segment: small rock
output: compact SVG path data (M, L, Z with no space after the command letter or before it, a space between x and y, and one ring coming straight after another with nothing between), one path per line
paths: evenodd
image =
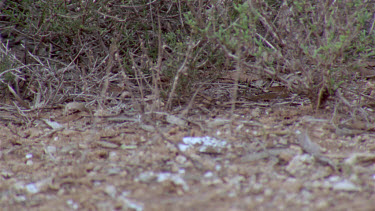
M149 172L144 172L142 173L136 178L135 179L136 182L140 181L141 182L149 182L153 181L157 177L154 172L148 171Z
M26 186L25 188L28 193L34 194L39 192L39 190L35 184L33 183L27 185Z
M265 196L269 196L273 195L274 192L273 191L271 188L267 188L264 190L264 194Z
M209 171L205 173L204 176L206 178L214 177L213 176L213 172Z
M115 186L111 185L107 185L104 190L106 194L107 194L113 198L117 197L116 196L116 193L117 191Z
M107 174L110 175L119 175L117 174L121 173L122 170L119 168L115 168L117 167L108 169Z
M164 173L159 173L158 177L157 178L157 182L171 181L174 185L180 185L184 191L188 191L189 189L189 187L185 181L180 175L176 174L172 174L168 172Z
M114 161L116 161L118 157L117 153L115 151L111 151L109 154L109 158L108 156L109 160Z
M47 153L51 153L52 154L56 153L57 150L55 146L47 146L46 151Z
M179 164L184 164L186 162L187 158L183 156L179 155L176 157L176 162Z
M203 137L184 137L182 141L183 141L183 144L179 144L179 148L181 151L185 151L189 148L194 146L195 145L200 145L199 152L206 153L221 153L224 148L228 147L228 146L226 141L216 139L216 138L215 138L207 136Z
M79 208L78 204L71 199L70 199L66 201L67 205L71 207L72 209L77 210Z
M57 122L48 120L49 119L42 119L45 123L46 124L51 128L55 130L62 128L63 126Z
M144 210L143 205L135 202L125 197L121 196L120 198L119 196L119 201L122 202L122 203L126 209L124 210L129 210L142 211Z
M334 184L332 188L334 189L332 190L343 191L360 191L361 189L351 182L347 180L343 180L343 181L338 182Z

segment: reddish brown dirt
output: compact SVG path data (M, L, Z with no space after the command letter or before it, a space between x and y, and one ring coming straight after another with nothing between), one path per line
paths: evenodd
M89 113L83 112L65 115L61 109L46 111L28 125L7 121L5 117L12 115L6 112L2 113L3 119L0 123L0 206L2 210L373 210L375 206L375 152L375 137L370 129L355 133L351 130L344 135L330 123L332 110L324 110L314 113L309 105L292 106L276 104L260 107L237 109L233 118L228 110L215 108L209 114L198 111L180 124L166 119L172 114L145 115L141 117L128 115L128 118L108 118L90 117ZM214 147L202 152L197 145L184 152L176 148L183 138L188 136L199 137L209 136L226 141L227 145L220 149ZM301 144L301 137L319 145L322 154L317 155ZM43 119L59 123L63 127L53 130ZM295 133L298 130L307 135L303 137ZM327 158L329 162L321 161L321 157ZM156 130L151 124L158 125Z

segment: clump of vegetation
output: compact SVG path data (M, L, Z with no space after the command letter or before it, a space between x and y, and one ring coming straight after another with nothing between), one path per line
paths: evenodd
M222 3L211 4L209 9L203 9L197 12L189 12L187 16L190 24L195 31L210 42L219 46L226 56L241 66L243 71L249 71L265 76L283 83L288 86L291 91L308 96L312 101L314 108L319 108L329 95L334 95L336 89L355 73L352 67L374 58L375 37L373 12L375 8L373 4L360 1L347 1L319 2L307 0L303 1L233 1Z
M336 96L336 90L352 79L366 62L375 58L374 4L357 0L319 2L310 0L298 1L251 0L245 1L232 0L228 1L207 0L147 1L142 0L127 2L116 0L78 1L39 1L19 0L4 2L1 10L2 64L0 71L1 90L17 87L12 94L31 107L62 103L69 101L82 100L103 106L118 98L114 95L108 94L111 86L116 85L124 88L130 92L133 100L135 95L140 95L142 99L151 94L156 103L151 109L173 108L182 96L192 96L195 91L196 83L203 78L209 81L234 69L241 74L255 74L262 78L283 84L292 92L308 96L314 108L320 108L330 96Z

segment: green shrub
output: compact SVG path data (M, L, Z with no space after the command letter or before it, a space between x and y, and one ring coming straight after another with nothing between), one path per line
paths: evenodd
M203 15L192 12L187 15L188 22L197 34L210 42L218 44L229 58L245 67L245 71L249 71L253 74L266 75L287 85L291 91L307 95L312 101L314 107L319 107L322 103L321 93L325 92L332 95L345 79L344 75L351 74L349 68L359 61L374 58L374 31L372 15L375 5L357 0L346 1L320 2L306 0L302 1L285 1L281 4L274 1L246 1L242 2L230 1L225 4L210 0L206 5L211 5L209 10L203 11ZM200 20L204 15L207 21Z

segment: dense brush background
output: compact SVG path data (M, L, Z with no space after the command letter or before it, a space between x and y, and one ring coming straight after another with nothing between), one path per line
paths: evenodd
M322 1L305 0L301 1L250 0L246 1L228 0L205 0L129 1L111 0L63 1L1 0L0 5L1 10L0 21L1 38L0 67L0 93L3 105L18 106L30 109L47 107L74 101L82 101L94 106L107 107L128 100L138 101L140 110L149 109L144 101L150 100L156 105L150 109L169 110L179 105L187 104L198 88L198 84L212 83L218 78L233 75L233 86L243 83L251 83L253 78L280 84L293 93L308 97L314 109L320 109L328 100L345 101L342 93L356 93L351 88L356 81L371 79L374 75L375 41L375 2L362 0ZM374 100L369 93L363 93L370 99ZM361 94L357 91L358 101Z

